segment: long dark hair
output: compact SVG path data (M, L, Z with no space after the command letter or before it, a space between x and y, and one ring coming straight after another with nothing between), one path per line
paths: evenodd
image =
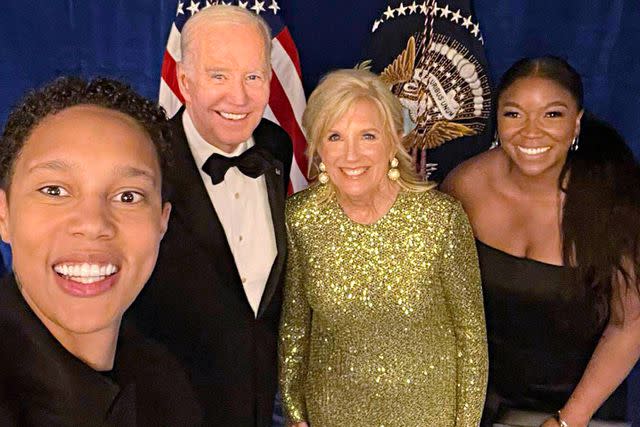
M582 117L578 150L569 152L560 174L558 185L564 196L561 224L563 263L575 267L577 284L586 295L595 302L600 324L610 319L620 324L624 319L624 311L610 308L614 292L613 281L614 276L622 277L627 285L639 292L640 282L631 283L631 278L640 273L640 167L624 140L612 127L588 114ZM497 98L518 79L526 77L542 77L553 81L568 91L572 96L580 111L583 107L583 87L580 75L563 59L552 56L520 59L504 74L496 91Z
M560 176L561 188L565 195L562 217L563 258L566 264L570 263L576 266L578 280L590 289L596 302L600 320L610 318L620 324L624 319L624 312L620 310L611 310L610 303L613 293L612 278L619 273L627 285L638 289L640 283L630 283L631 278L640 271L640 167L622 137L609 125L588 115L582 118L579 149L569 154Z

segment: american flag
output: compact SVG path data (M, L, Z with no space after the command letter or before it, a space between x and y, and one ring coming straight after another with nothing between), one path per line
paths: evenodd
M306 177L307 161L305 154L306 140L301 127L302 117L306 104L301 78L300 62L296 46L283 20L281 9L276 0L231 1L220 2L226 4L233 4L252 11L262 17L269 25L273 33L271 58L273 74L270 87L271 91L269 102L264 114L265 118L281 126L289 135L293 143L294 156L290 174L289 193L296 192L306 187L307 183ZM163 60L159 94L159 102L171 117L177 113L184 101L179 89L176 74L176 62L181 59L180 42L182 28L188 18L218 2L189 0L178 2L174 21L171 27Z

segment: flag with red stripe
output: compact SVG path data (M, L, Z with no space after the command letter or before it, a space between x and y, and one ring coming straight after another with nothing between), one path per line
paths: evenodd
M262 17L269 25L273 33L271 59L273 72L271 83L271 92L269 102L264 114L265 118L281 126L289 135L293 143L294 156L291 169L289 188L289 193L296 192L306 187L307 183L306 177L307 161L305 153L306 141L301 125L302 117L306 104L301 78L300 62L296 46L284 22L279 4L276 0L267 0L263 1L228 1L224 4L234 4L252 11ZM170 117L177 113L184 101L179 89L176 74L176 63L181 59L180 46L181 29L188 18L217 2L189 0L191 1L178 1L175 18L170 31L162 65L159 98L159 102L165 109Z

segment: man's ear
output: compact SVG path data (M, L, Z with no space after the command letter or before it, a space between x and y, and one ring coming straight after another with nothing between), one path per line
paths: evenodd
M189 86L190 84L187 77L187 70L182 62L178 62L176 65L176 76L178 83L179 88L181 93L185 100L190 102L190 97Z
M0 235L3 241L10 244L9 225L9 214L8 199L8 195L6 191L0 188Z

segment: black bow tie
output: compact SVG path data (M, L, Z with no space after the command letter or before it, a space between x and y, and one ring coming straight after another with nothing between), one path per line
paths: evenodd
M228 157L215 153L209 157L202 167L202 170L210 176L214 185L218 184L224 180L224 177L228 169L235 166L245 175L252 178L256 178L265 173L272 165L271 160L271 155L264 149L255 145L236 157Z

